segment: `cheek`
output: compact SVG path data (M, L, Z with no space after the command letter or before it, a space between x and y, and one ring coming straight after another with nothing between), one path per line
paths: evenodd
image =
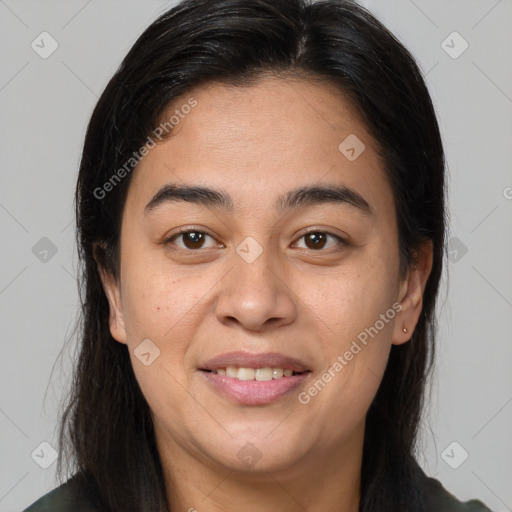
M172 272L168 269L162 267L159 271L145 272L146 265L140 265L135 272L126 272L123 291L123 309L125 316L125 322L130 331L128 335L128 340L140 337L153 337L160 340L176 338L174 332L193 326L194 312L201 307L201 299L209 288L207 282L200 276L176 275L176 269Z
M370 265L347 271L331 281L331 285L322 291L309 296L309 304L315 304L315 315L318 320L317 329L321 330L325 365L318 373L317 378L302 397L301 403L307 403L316 410L314 417L320 418L327 414L333 421L333 425L351 428L364 417L379 387L387 362L391 348L393 324L397 315L396 291L394 285L392 268L381 264L374 266ZM335 428L330 434L336 436Z
M311 291L304 300L314 311L316 319L322 319L318 324L328 352L343 350L345 345L362 333L361 338L365 338L363 334L377 324L379 339L391 338L393 321L396 316L396 312L393 308L397 295L397 287L393 280L394 274L393 267L380 263L372 264L361 261L340 273L329 277L329 286L318 287L304 286L300 287Z
M168 276L172 274L164 268L149 273L138 270L148 268L141 264L136 271L130 273L127 266L124 277L123 304L131 362L137 382L153 413L164 423L171 425L176 422L175 415L170 414L170 410L186 411L194 417L199 414L190 403L190 396L184 391L187 387L187 351L199 325L201 299L209 288L199 279L182 276L177 278ZM142 356L149 353L149 357ZM144 351L140 350L143 345Z
M126 266L123 284L123 308L127 333L127 343L129 347L133 367L136 377L147 400L155 409L159 409L158 403L163 397L164 390L178 390L165 398L177 403L183 398L179 390L188 386L187 382L192 366L190 358L190 349L210 306L209 299L220 277L191 271L171 269L165 264L151 266L144 264ZM137 353L141 353L142 342L148 344L149 351L158 355L151 364L146 366L137 359ZM153 268L152 272L144 271L148 268Z
M356 327L357 322L362 326L369 324L359 316L348 327L343 329L347 334L332 335L325 349L328 354L325 367L318 371L316 377L298 398L300 403L311 408L307 414L310 430L322 432L325 443L335 446L341 438L347 438L364 419L380 385L387 363L391 347L390 336L391 321L381 330L372 330L367 327Z

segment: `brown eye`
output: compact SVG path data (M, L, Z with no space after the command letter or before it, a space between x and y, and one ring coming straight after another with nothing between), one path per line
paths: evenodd
M184 245L190 249L196 249L201 247L204 242L204 233L196 231L191 231L183 234L182 233Z
M332 233L319 231L311 231L301 236L300 240L304 239L304 241L306 248L316 251L326 248L326 243L327 245L330 238L335 240L335 244L330 247L327 247L327 249L332 248L337 246L335 245L348 245L344 239Z
M321 249L324 247L327 238L325 234L320 232L312 232L305 235L306 246L311 249Z
M171 245L177 245L178 249L191 250L196 250L204 248L205 239L209 238L215 241L210 235L201 231L197 230L184 230L170 237L165 243ZM176 240L181 239L182 240L181 244L174 243ZM215 247L214 243L211 247Z

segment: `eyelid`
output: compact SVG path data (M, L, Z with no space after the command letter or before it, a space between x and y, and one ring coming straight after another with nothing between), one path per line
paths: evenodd
M299 232L298 236L299 238L311 233L323 233L334 237L347 242L348 244L348 235L333 228L324 227L318 226L311 226Z

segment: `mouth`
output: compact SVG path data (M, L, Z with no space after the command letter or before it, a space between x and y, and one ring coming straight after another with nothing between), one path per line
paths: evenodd
M295 371L289 368L265 367L258 368L238 367L231 365L224 368L219 368L211 370L205 369L201 369L202 371L224 376L242 381L250 381L254 380L260 382L266 382L300 375L311 372L307 370L301 372Z
M282 354L273 352L261 353L252 353L242 351L225 353L208 360L201 365L200 370L216 371L223 374L234 377L242 376L241 380L249 380L254 379L257 373L268 381L269 369L272 369L272 377L274 369L276 372L276 377L291 376L295 373L302 373L311 369L305 363L298 359ZM255 372L251 377L251 370ZM243 378L247 375L247 379Z
M221 396L239 404L248 405L262 405L293 397L293 391L307 383L312 372L303 362L291 357L276 353L251 354L246 352L233 352L218 356L204 363L198 369L210 389Z

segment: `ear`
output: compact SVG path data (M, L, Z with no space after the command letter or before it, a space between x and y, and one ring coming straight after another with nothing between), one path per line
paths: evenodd
M410 269L406 278L401 282L398 300L401 306L400 314L396 318L393 331L393 345L399 345L405 343L410 339L415 328L422 310L423 302L423 295L428 278L432 269L433 257L433 244L431 240L427 240L416 254L416 263ZM402 331L406 328L407 332Z
M104 257L100 257L99 254L104 254L104 249L95 243L93 251L97 267L103 287L105 293L109 303L109 326L112 337L121 343L126 343L127 339L119 284L113 275L103 265Z

